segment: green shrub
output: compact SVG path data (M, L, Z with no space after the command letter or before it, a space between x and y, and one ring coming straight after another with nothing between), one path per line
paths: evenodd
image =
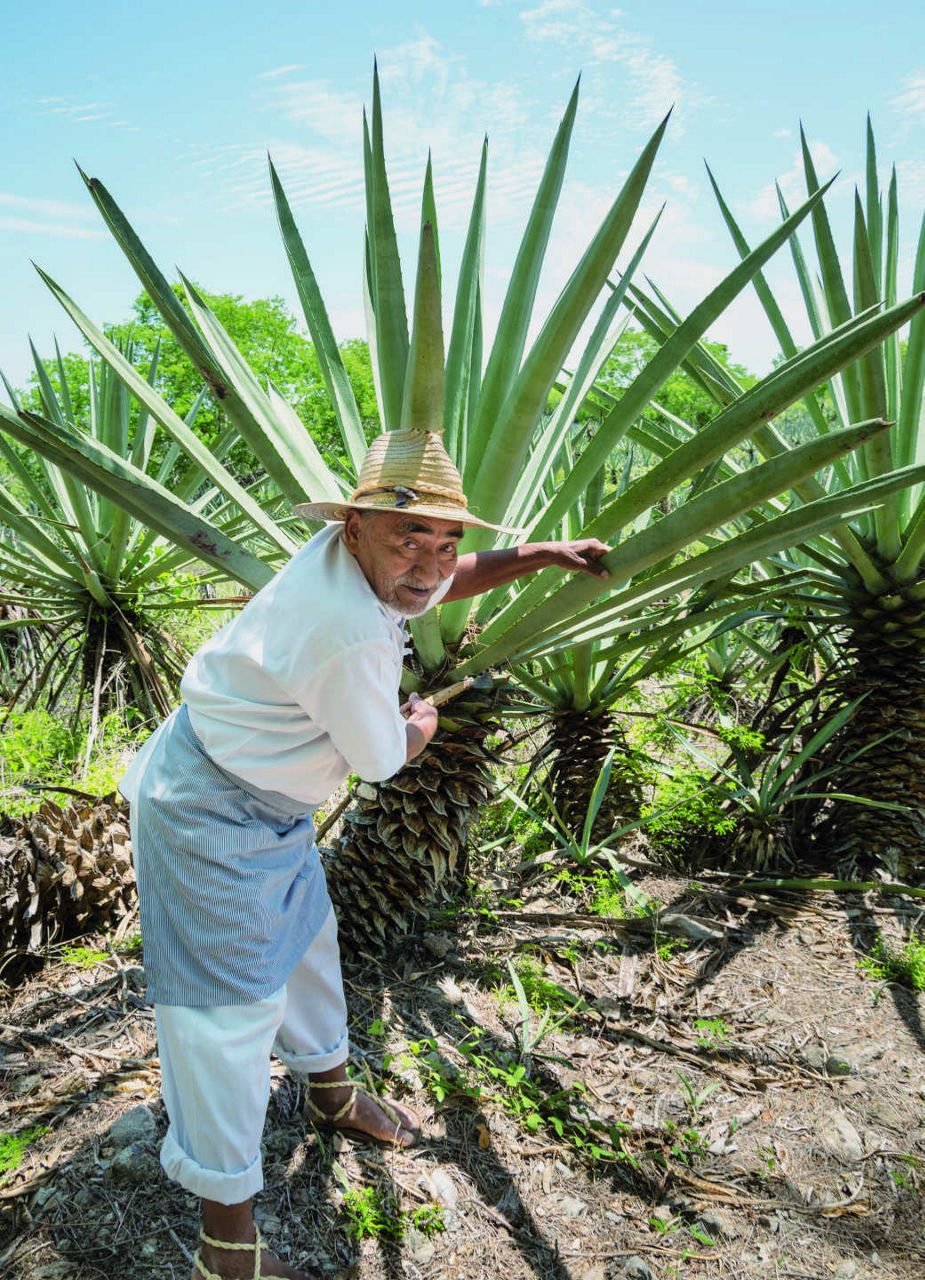
M80 752L81 737L64 722L41 709L9 713L0 731L0 807L15 816L36 809L40 801L35 794L21 790L24 784L31 782L45 784L58 782L70 784L74 763Z
M645 829L653 843L670 857L682 855L692 847L712 837L726 835L734 829L735 818L722 804L728 793L704 772L695 769L678 767L658 783L652 800L642 808L642 816L648 818Z
M918 993L925 991L925 941L915 936L911 937L899 948L892 946L879 934L870 952L859 963L861 968L869 976L879 981L896 984Z
M39 1125L24 1130L16 1134L5 1134L0 1137L0 1180L20 1167L25 1149L39 1137L48 1132L48 1126Z

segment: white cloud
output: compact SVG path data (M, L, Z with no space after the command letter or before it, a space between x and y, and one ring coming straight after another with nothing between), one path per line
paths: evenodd
M0 192L0 231L16 232L84 240L98 240L106 238L106 232L92 225L81 225L96 222L96 211L93 206L5 192Z
M779 221L780 211L775 182L764 186L755 198L740 205L743 213L760 223ZM796 152L790 169L780 176L777 181L791 212L794 206L806 199L805 172L801 152ZM810 141L809 148L820 182L826 182L838 167L838 158L826 143L819 141Z
M128 120L114 119L115 112L114 103L99 101L88 102L73 101L61 96L47 96L37 100L38 105L43 108L42 114L63 117L75 123L105 123L107 127L125 128L130 131L138 131L138 126L132 126Z
M905 77L902 83L902 92L890 100L890 105L899 113L907 117L912 116L925 117L925 71L917 71Z
M335 88L328 80L301 80L279 85L271 90L267 102L269 108L277 111L287 119L306 125L322 137L333 143L349 146L358 146L362 136L362 98Z
M258 77L261 79L271 79L296 71L304 69L302 64L289 64L280 66L263 73Z
M588 65L617 64L626 68L630 83L630 97L622 113L629 122L640 127L652 127L675 105L675 134L683 132L683 114L686 106L704 100L697 91L683 83L680 71L672 59L654 49L650 39L623 26L619 20L624 16L620 10L610 10L610 17L604 17L583 0L545 0L537 8L522 10L520 14L527 39L536 42L550 42L578 53Z
M106 233L100 230L60 223L50 223L12 217L0 216L0 231L23 232L40 235L85 240L100 240L106 238Z
M0 192L0 209L6 208L56 219L90 221L95 220L96 212L92 206L37 197L23 196Z
M524 201L535 193L548 145L548 121L536 119L521 91L508 82L490 83L469 75L462 57L446 52L435 38L422 31L411 40L381 51L378 62L383 97L385 142L391 193L397 222L410 228L416 223L427 153L432 152L440 223L444 230L463 228L468 221L485 130L489 132L489 188L494 220L523 216ZM324 79L301 78L261 86L256 100L264 112L298 126L298 142L278 126L266 142L293 206L315 204L363 211L362 140L364 99L359 92ZM267 203L270 198L263 149L253 147L196 148L189 152L189 163L213 179L226 209L245 203Z
M780 128L782 129L775 130L773 134L774 137L783 139L791 137L793 132L791 128Z

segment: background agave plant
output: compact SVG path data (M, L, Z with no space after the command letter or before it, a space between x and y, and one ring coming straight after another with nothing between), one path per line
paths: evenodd
M39 454L24 454L2 436L0 440L0 541L3 547L2 600L13 615L4 620L9 627L27 628L30 644L7 700L7 711L19 702L28 707L42 697L53 711L67 692L70 698L69 712L76 721L86 700L92 704L91 741L100 716L115 705L131 704L155 717L167 714L189 656L157 619L161 611L204 602L193 586L187 601L165 590L167 570L180 574L202 567L198 557L178 554L173 542L159 537L110 499L87 490L66 470ZM85 414L75 413L70 382L59 353L57 360L58 390L35 352L40 413L34 419L70 427L76 417L88 441L131 459L133 467L159 485L170 485L180 502L196 497L201 508L216 510L215 488L203 488L204 472L175 446L153 462L154 425L146 411L139 413L127 386L108 365L91 362ZM180 425L191 440L200 397ZM133 368L130 347L118 356L138 381L145 382ZM17 422L30 417L1 407L0 416ZM148 379L156 377L157 355L149 364ZM15 411L22 409L8 385Z
M482 367L481 270L487 159L484 149L462 261L446 355L441 330L439 237L430 167L425 174L421 241L410 331L386 173L378 83L374 82L372 116L365 134L367 213L365 276L370 340L383 426L442 422L446 444L462 469L473 510L494 522L528 526L534 539L559 537L613 450L717 317L822 200L821 189L741 262L660 347L611 410L558 488L547 487L576 413L613 346L613 321L654 227L648 229L615 288L607 280L628 237L666 126L655 131L532 343L527 338L577 105L573 94L553 144L514 267L493 343ZM788 512L783 506L759 527L743 534L734 520L879 435L885 425L877 420L850 425L743 472L722 462L729 449L903 324L921 305L915 300L851 319L758 383L680 444L663 441L660 460L620 493L603 493L584 519L583 534L621 542L605 559L611 579L566 579L552 572L414 621L415 663L406 673L406 687L426 688L510 662L522 664L605 639L595 658L610 663L631 629L644 630L662 621L660 601L733 576L751 561L836 526L850 513L870 509L925 472L886 474ZM4 415L3 428L108 496L117 497L162 534L174 527L178 546L249 586L261 586L295 535L281 500L340 500L349 490L366 445L354 399L309 260L278 177L270 170L282 235L352 470L340 475L327 466L296 416L271 384L264 391L199 293L184 279L191 319L104 187L86 179L94 199L169 327L226 409L231 429L250 444L268 479L259 505L210 472L225 501L221 520L190 509L101 442L91 441L66 424L30 415ZM443 740L387 786L363 787L328 858L335 866L331 880L346 927L378 938L408 928L411 914L452 889L461 861L468 818L489 784L485 708L454 703ZM182 448L177 423L125 360L54 282L48 283L96 350ZM576 366L556 414L546 415L547 397L582 326L603 292L607 295L595 330ZM685 499L662 520L647 523L646 514L680 489ZM675 643L690 622L680 617L651 640ZM491 537L478 532L470 541L479 550Z
M884 859L895 873L920 864L925 827L925 656L925 488L918 482L897 490L881 505L826 535L802 541L787 561L807 571L812 613L833 624L840 651L838 674L840 695L857 708L826 749L826 765L836 765L832 789L885 803L887 810L834 801L829 833L835 855L854 860ZM897 331L804 400L806 433L822 440L843 424L874 415L895 422L895 428L794 489L797 502L812 503L925 461L925 320L912 315L905 339ZM811 213L816 270L812 272L797 234L791 238L792 260L817 344L854 318L894 304L898 290L899 198L894 168L885 202L879 187L874 134L868 119L864 192L855 191L851 290L844 276L829 219L821 203ZM732 404L742 393L741 385L702 348L688 357L687 369L720 404ZM664 342L679 321L663 297L633 293L633 302L647 330ZM797 351L791 331L764 277L759 272L753 283L786 359ZM762 457L780 456L788 445L768 423L750 436ZM749 246L711 175L720 208L740 255L747 259ZM921 296L925 289L925 221L921 220L912 289ZM807 190L816 193L820 186L804 135L803 160ZM863 744L880 740L877 750L861 754ZM780 194L782 217L789 214Z

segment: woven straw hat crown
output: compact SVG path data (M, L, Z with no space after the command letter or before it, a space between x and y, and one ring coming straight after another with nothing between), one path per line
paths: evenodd
M324 502L301 504L295 507L296 513L314 519L343 520L348 509L379 511L402 511L445 520L456 520L465 525L495 529L504 532L516 532L481 520L469 512L459 472L446 451L440 433L407 429L382 434L373 440L363 460L356 487L350 499L340 503Z

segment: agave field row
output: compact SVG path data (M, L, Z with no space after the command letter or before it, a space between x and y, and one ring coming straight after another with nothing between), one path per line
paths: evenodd
M868 128L864 190L856 194L853 245L840 255L826 208L826 193L804 141L805 197L762 242L751 246L710 174L736 260L722 280L685 316L642 272L659 221L637 225L669 120L649 138L547 315L536 310L579 101L576 86L552 143L492 336L482 326L489 148L484 145L453 297L444 297L437 203L430 162L424 171L418 256L408 299L393 217L378 79L363 130L366 214L361 263L379 427L441 430L475 512L485 520L526 530L531 541L593 536L609 543L607 580L548 572L416 619L404 688L423 690L488 673L504 686L455 703L440 738L415 768L358 795L329 854L340 907L381 936L453 892L464 865L468 823L493 789L496 726L548 725L533 763L540 782L548 776L556 809L583 823L604 764L617 787L623 738L611 715L689 653L747 647L751 680L765 681L760 721L777 776L819 779L801 790L825 815L837 857L877 857L906 871L920 855L925 828L925 663L925 434L925 221L908 298L898 296L899 199L895 171L882 198L873 132ZM0 607L6 707L79 690L95 727L117 685L151 719L170 708L186 652L160 620L164 610L200 606L203 583L222 600L259 589L314 530L290 511L296 501L338 501L350 494L370 434L318 287L306 240L271 161L268 179L286 252L339 437L336 450L316 438L272 381L258 378L200 290L185 276L171 286L106 185L83 174L91 197L171 336L203 380L201 396L181 415L158 390L157 352L145 363L86 314L60 283L39 273L93 350L87 411L77 412L63 359L36 360L36 391L0 407ZM780 360L766 377L745 383L706 341L711 327L748 288L755 289L780 346ZM801 349L764 273L774 254L790 253L813 336ZM628 321L649 334L652 354L617 393L603 375ZM668 413L659 397L680 372L715 406L704 423ZM205 403L219 406L223 430L206 444L196 424ZM631 785L604 811L610 828L634 817ZM744 788L763 793L759 757L738 760ZM795 681L794 653L811 648L812 679ZM798 440L774 425L789 410L802 422ZM774 862L758 814L760 860ZM475 550L493 544L488 530L466 537ZM196 590L165 589L179 575Z

